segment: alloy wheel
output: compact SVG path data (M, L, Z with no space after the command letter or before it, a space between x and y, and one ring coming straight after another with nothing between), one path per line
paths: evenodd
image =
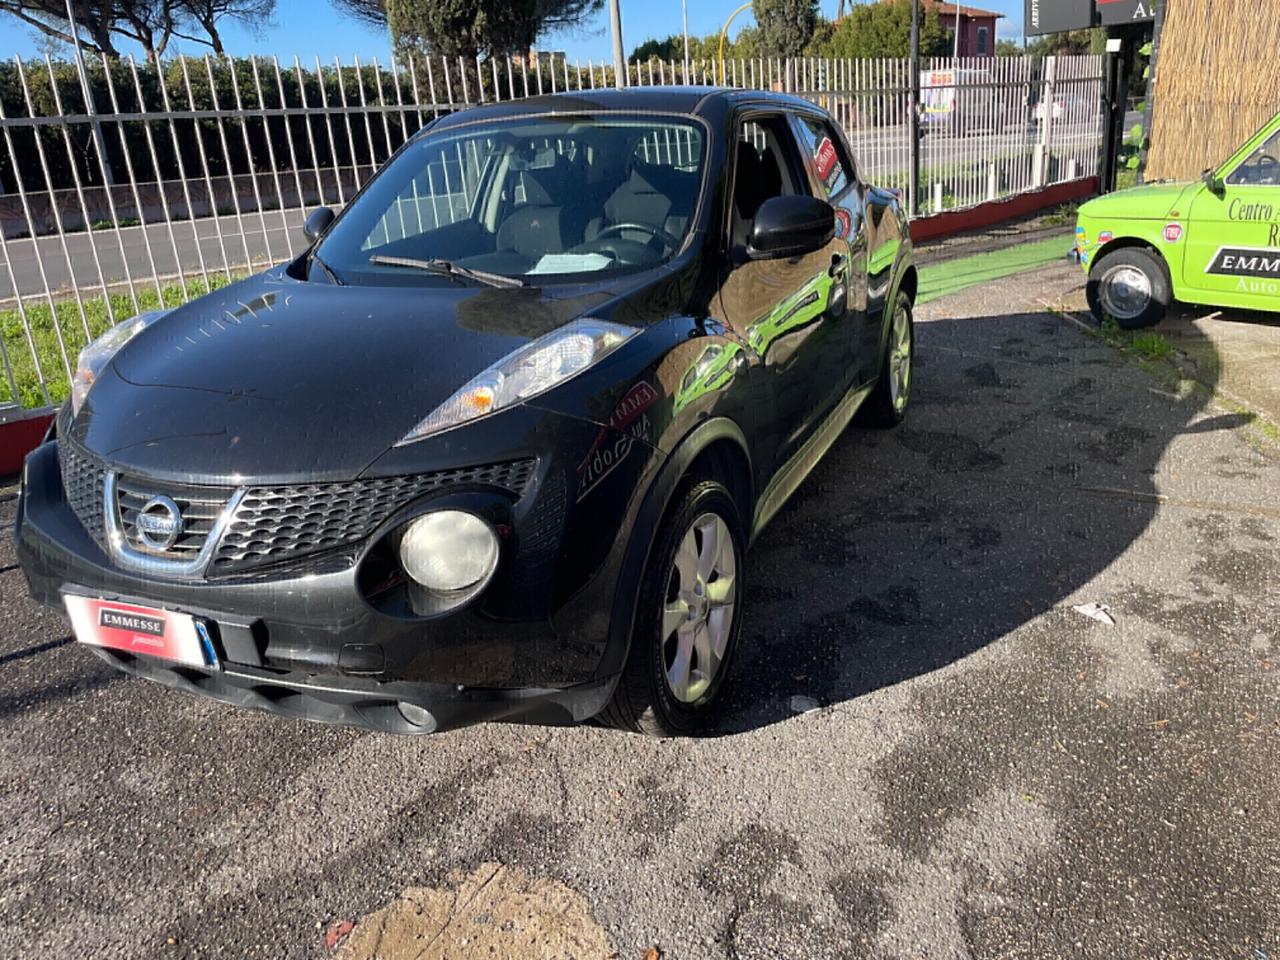
M709 690L723 663L731 633L736 606L736 549L730 528L717 513L708 512L699 516L689 527L680 541L669 576L663 612L661 647L665 677L670 693L681 703L694 703Z
M895 310L892 329L890 335L888 366L890 396L895 413L900 414L905 408L909 398L912 356L912 333L909 315L906 307L900 304Z

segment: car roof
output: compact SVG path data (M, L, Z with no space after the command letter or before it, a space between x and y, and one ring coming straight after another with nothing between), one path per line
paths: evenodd
M796 109L820 110L814 103L797 96L769 91L706 86L639 86L622 89L608 88L570 91L478 105L444 116L431 125L433 129L472 122L538 113L571 113L617 111L659 112L703 116L737 105L762 103Z

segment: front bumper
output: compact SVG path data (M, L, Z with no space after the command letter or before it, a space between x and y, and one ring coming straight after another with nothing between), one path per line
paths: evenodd
M577 722L597 713L607 701L616 677L606 672L609 614L614 600L629 505L655 459L650 448L612 475L600 496L574 502L557 470L562 457L543 456L535 484L512 508L510 559L481 597L454 612L433 618L390 616L368 603L358 581L363 549L319 557L250 576L212 580L161 580L119 568L71 510L64 495L55 439L29 456L17 513L17 553L34 599L61 610L64 590L193 614L209 626L220 666L203 670L96 648L94 652L122 670L201 695L289 716L401 732L430 732L484 720L515 719L547 723ZM602 428L570 418L558 418L559 441L587 450ZM615 512L610 529L620 532L614 544L600 542L601 510Z
M129 674L159 682L166 686L238 706L305 720L405 734L433 733L485 721L507 720L554 725L578 723L599 713L608 701L616 678L609 677L565 688L490 689L417 682L382 682L353 678L322 678L295 672L282 674L228 662L220 669L199 669L93 646L92 651L108 663Z

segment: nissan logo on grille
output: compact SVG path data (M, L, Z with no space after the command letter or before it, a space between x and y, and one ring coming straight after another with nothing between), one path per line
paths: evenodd
M151 498L138 513L136 520L136 529L138 538L143 545L154 550L168 550L182 533L183 522L179 508L171 498L163 495L158 495Z

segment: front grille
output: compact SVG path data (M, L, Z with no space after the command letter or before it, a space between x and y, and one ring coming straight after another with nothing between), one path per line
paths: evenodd
M449 486L480 485L497 487L522 497L533 477L536 460L524 460L416 475L342 482L249 488L224 531L206 573L210 575L228 575L353 544L365 539L399 508L417 497ZM115 482L121 527L130 548L179 562L193 560L204 545L220 513L235 491L230 488L172 484L120 475ZM66 500L79 521L97 542L105 544L103 491L106 465L64 440L59 442L59 457ZM183 519L183 532L170 549L158 552L147 548L137 536L136 514L156 494L168 496L177 504Z
M495 465L451 470L413 476L392 477L336 483L249 488L223 535L208 573L227 574L357 542L367 537L400 506L422 495L448 486L475 484L499 487L522 496L534 474L535 460L521 460Z
M100 544L104 542L103 490L105 471L102 463L78 450L66 438L58 442L58 452L64 492L68 504L74 514L93 539Z
M122 475L116 480L117 502L122 531L128 545L134 549L158 556L180 561L191 561L203 548L220 514L224 510L232 492L224 488L181 485L140 480ZM152 549L138 536L137 516L150 500L157 495L163 495L172 499L179 509L182 520L182 532L171 546L161 551Z

